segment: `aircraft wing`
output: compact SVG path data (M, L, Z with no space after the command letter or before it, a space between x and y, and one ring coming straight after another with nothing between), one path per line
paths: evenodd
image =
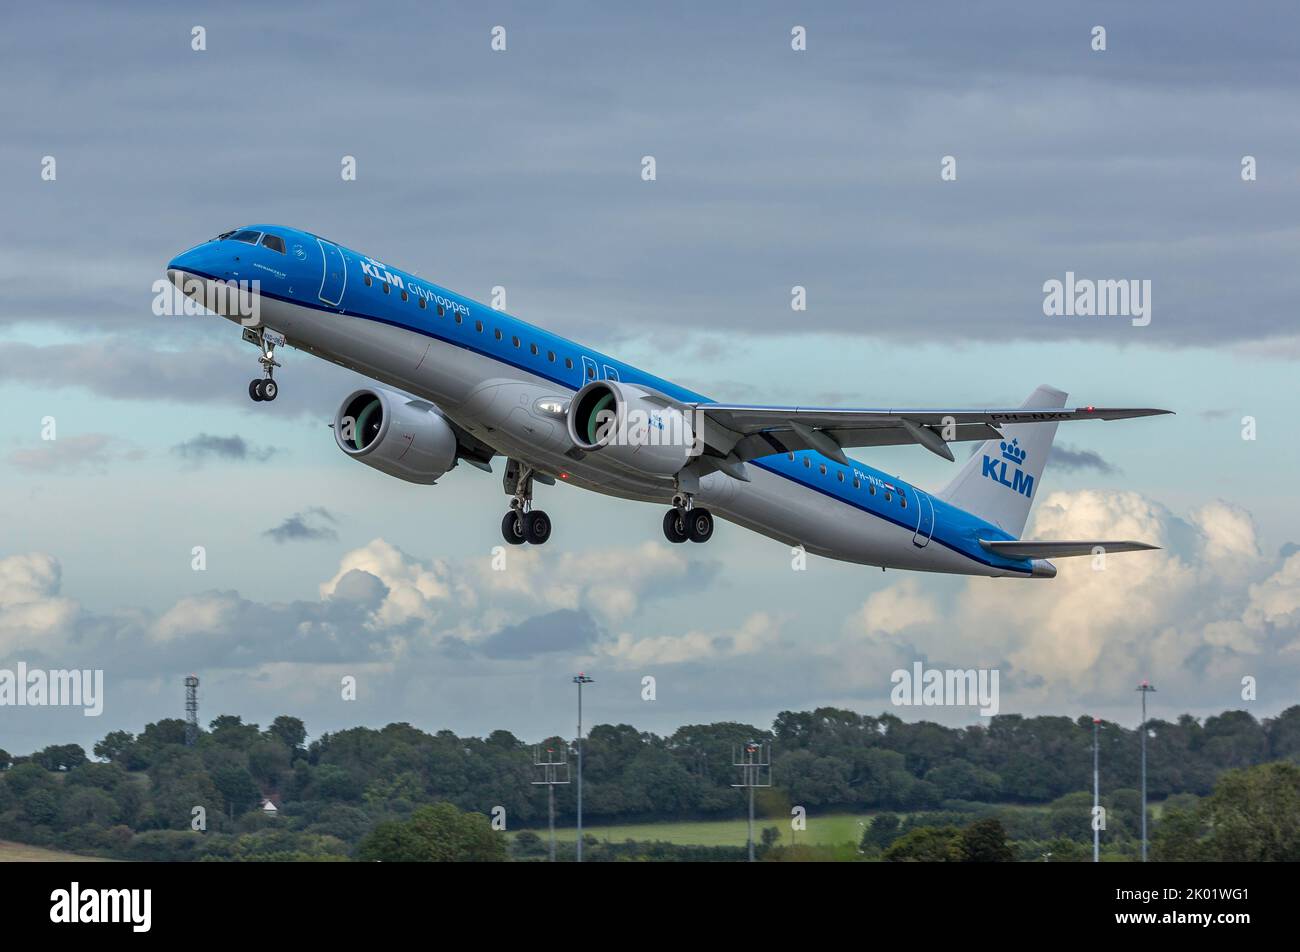
M981 546L992 553L1009 558L1048 559L1092 555L1097 547L1109 553L1159 549L1154 545L1131 541L1086 541L980 540Z
M708 403L688 405L703 414L707 422L705 444L738 462L786 451L815 450L845 463L841 448L917 444L949 460L954 458L946 443L1000 438L1001 425L1089 420L1117 420L1171 413L1167 409L1094 407L1047 409L1018 408L970 409L850 409L760 406Z

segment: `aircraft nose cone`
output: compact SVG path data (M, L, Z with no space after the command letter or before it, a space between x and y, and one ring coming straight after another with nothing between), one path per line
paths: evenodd
M196 255L194 251L187 251L176 256L168 262L165 268L166 277L179 289L183 289L182 285L188 273L192 273Z

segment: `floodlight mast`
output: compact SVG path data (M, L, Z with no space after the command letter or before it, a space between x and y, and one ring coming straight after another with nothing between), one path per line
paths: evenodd
M547 785L548 792L549 862L555 863L556 859L555 809L555 786L569 783L569 764L566 756L562 759L558 759L556 750L552 747L546 747L544 759L540 747L535 747L534 766L542 769L543 780L531 782L535 785ZM559 770L563 768L563 779L560 779Z
M1142 862L1146 862L1148 849L1147 832L1147 783L1146 746L1147 734L1146 695L1157 690L1145 678L1136 689L1142 695L1141 744L1141 797L1142 813L1141 818Z
M754 792L757 787L772 787L770 759L770 746L753 741L744 744L741 755L738 759L733 747L733 766L740 769L742 782L731 786L747 789L748 795L747 855L749 862L755 862L754 843ZM764 781L763 770L767 771Z
M1098 822L1099 814L1099 750L1098 745L1099 729L1101 722L1099 718L1093 718L1094 800L1092 820L1093 834L1093 863L1099 862L1099 826Z
M582 810L583 776L582 715L582 689L585 684L593 683L593 679L581 672L571 680L578 686L577 760L578 764L577 789L577 826L576 861L582 863L583 836L582 827L583 817Z

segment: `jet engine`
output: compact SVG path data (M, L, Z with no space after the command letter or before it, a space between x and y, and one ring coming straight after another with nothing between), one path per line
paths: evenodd
M336 414L333 426L336 443L345 454L389 475L417 484L431 484L456 465L458 444L457 437L450 424L433 404L382 388L373 387L356 391L343 400Z
M600 453L602 458L639 474L672 477L700 453L689 411L658 392L642 387L609 380L597 380L586 384L572 399L566 421L569 437L580 450Z

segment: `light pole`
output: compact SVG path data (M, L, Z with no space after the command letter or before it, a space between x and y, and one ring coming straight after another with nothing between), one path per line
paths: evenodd
M1099 862L1099 762L1098 747L1099 727L1101 722L1099 718L1093 718L1094 786L1094 803L1092 820L1093 834L1093 863Z
M1142 848L1141 853L1143 862L1147 862L1147 806L1146 783L1146 742L1147 736L1146 719L1146 695L1156 690L1146 678L1136 689L1142 696L1141 749L1141 828Z
M577 827L576 860L579 864L582 860L583 837L582 826L583 761L582 732L582 691L583 685L592 683L593 679L581 672L571 680L578 686L578 704L577 747L578 774L577 779Z

